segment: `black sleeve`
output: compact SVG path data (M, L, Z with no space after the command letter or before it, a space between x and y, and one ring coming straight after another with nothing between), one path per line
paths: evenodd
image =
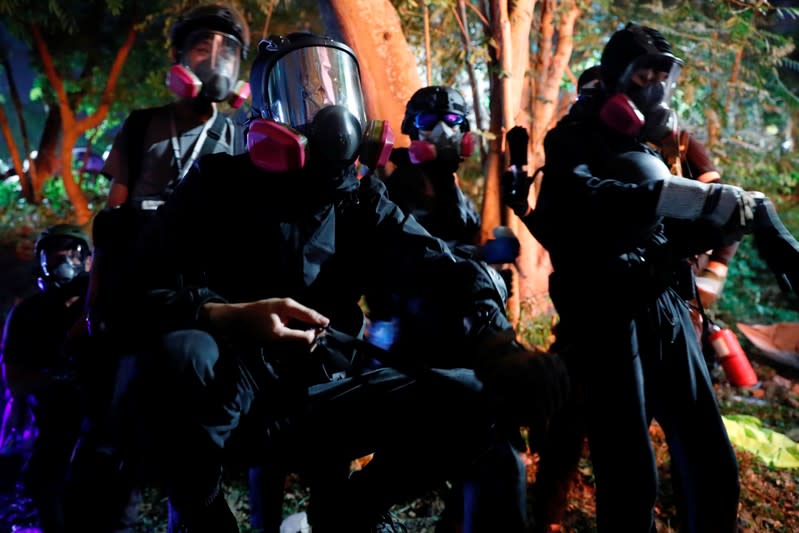
M436 358L432 363L441 366L471 366L469 348L479 337L512 329L506 317L501 291L483 263L455 256L443 241L432 236L411 217L407 217L388 198L381 183L364 178L362 200L373 217L372 224L375 234L371 241L383 244L371 250L377 262L372 266L382 273L367 295L367 302L385 302L382 312L400 320L400 338L396 348L407 354L422 354Z

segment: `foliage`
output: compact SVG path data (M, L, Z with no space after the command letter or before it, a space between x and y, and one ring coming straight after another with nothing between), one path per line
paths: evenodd
M0 254L9 249L20 251L20 246L25 248L29 245L31 236L35 236L44 228L54 223L72 223L72 207L67 198L62 179L46 181L43 191L43 198L38 206L26 202L20 196L20 186L17 180L7 180L0 183ZM100 175L94 176L86 174L81 181L81 189L88 198L90 209L95 210L104 204L109 184L108 180ZM76 174L78 170L77 164L75 170Z

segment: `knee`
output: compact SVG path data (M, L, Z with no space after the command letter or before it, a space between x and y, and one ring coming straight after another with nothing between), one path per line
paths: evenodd
M174 376L181 377L199 378L201 382L205 383L213 378L214 374L213 369L219 358L219 348L214 338L209 334L200 330L180 330L163 336L160 348L163 353L163 364L167 366L167 371Z

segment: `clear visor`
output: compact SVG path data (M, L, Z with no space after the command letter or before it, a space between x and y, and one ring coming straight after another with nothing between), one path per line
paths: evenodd
M58 248L47 250L41 250L39 258L40 266L43 273L47 276L53 275L56 269L63 263L67 263L76 268L84 264L87 257L87 250L80 244L75 244L74 248L64 249Z
M321 108L339 104L349 110L360 122L362 127L367 126L357 63L351 55L343 50L330 47L304 47L290 52L278 59L267 75L265 97L273 120L298 128L310 123Z
M633 83L643 87L653 82L664 82L664 91L663 102L668 102L674 93L681 71L683 60L668 54L650 54L638 57L626 69L620 81L619 87L625 90Z
M241 53L241 43L233 36L221 32L201 30L192 33L188 36L181 55L182 63L187 66L193 71L197 72L199 65L207 65L209 70L232 79L238 77Z

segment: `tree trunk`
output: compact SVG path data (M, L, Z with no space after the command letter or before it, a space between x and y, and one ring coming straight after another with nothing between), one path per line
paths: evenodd
M48 105L48 113L39 142L36 161L37 165L37 174L36 179L33 184L35 198L40 199L42 189L45 182L52 177L56 170L58 158L57 150L62 134L62 124L60 110L58 105Z
M19 150L14 140L5 110L1 104L0 106L0 129L10 154L13 166L19 177L21 183L25 183L23 161L20 155ZM23 194L24 192L24 184L23 186Z
M354 49L360 64L361 79L368 118L388 120L395 134L395 146L409 146L410 140L399 132L407 102L415 91L422 87L416 63L404 35L397 12L389 0L318 0L325 29L328 34L346 43Z
M36 168L35 161L31 156L31 152L29 139L21 101L14 76L11 63L7 55L4 53L2 63L5 70L8 84L18 121L20 133L22 137L24 153L29 162L28 169L28 173L24 173L19 174L20 182L22 189L22 196L29 201L34 201L33 190L32 183L36 181Z
M45 73L57 96L59 109L62 122L63 138L61 150L62 177L66 191L75 211L76 222L80 225L88 224L92 215L85 196L72 176L72 151L79 138L89 129L97 127L106 117L115 87L125 61L135 39L136 33L134 23L131 21L125 40L118 50L108 74L105 87L95 112L80 119L76 119L68 98L63 79L56 70L47 45L37 25L32 25L32 33L36 47L42 60Z
M483 123L480 90L472 58L471 50L472 45L468 30L468 20L465 0L459 0L457 12L453 6L453 12L459 24L463 43L464 43L465 54L464 58L469 80L472 96L473 109L475 117L475 122L474 129L480 131L483 129ZM485 144L481 139L480 146L480 154L481 168L485 168L486 160L486 149Z

